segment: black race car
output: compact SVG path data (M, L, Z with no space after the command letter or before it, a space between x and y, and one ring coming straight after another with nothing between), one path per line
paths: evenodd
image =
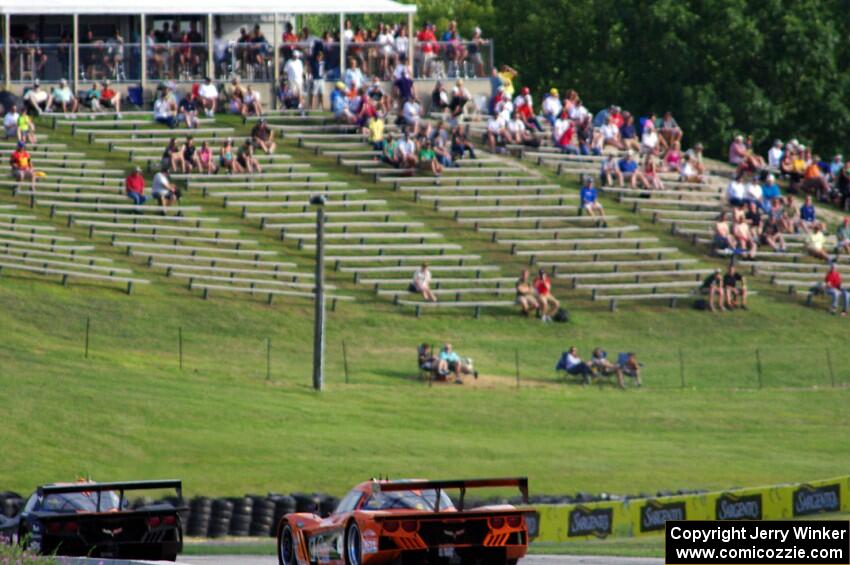
M131 559L175 560L182 547L183 531L179 512L186 509L180 504L161 503L131 507L124 493L128 491L176 489L177 501L182 501L182 483L178 480L163 480L110 483L83 482L40 486L29 498L20 513L13 518L0 518L0 536L40 553L71 556L109 557Z

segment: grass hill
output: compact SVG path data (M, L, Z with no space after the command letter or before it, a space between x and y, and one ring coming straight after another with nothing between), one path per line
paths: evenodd
M216 296L206 302L184 286L146 269L140 260L116 253L104 240L94 240L99 253L133 269L154 283L128 296L116 288L75 283L66 288L54 282L4 271L0 277L0 388L3 407L0 488L27 491L36 483L69 479L84 473L103 480L172 476L184 478L188 492L220 495L304 489L340 493L355 482L374 475L438 477L529 474L534 492L559 493L581 491L632 493L683 488L716 488L813 479L845 473L850 457L838 447L849 441L847 320L830 317L766 286L747 311L713 315L680 307L626 306L614 314L564 287L555 287L573 316L569 325L546 325L505 312L485 313L478 321L468 314L429 312L419 319L332 272L329 279L358 302L342 304L328 317L328 389L319 395L311 390L312 304L283 298L268 307L260 298ZM583 388L556 381L553 368L560 353L573 343L585 354L597 344L611 351L636 350L645 366L645 388L622 392L609 386ZM366 182L286 142L279 150L386 199L391 205L511 273L523 265L484 238L385 188ZM462 354L473 357L483 376L477 384L429 386L415 379L414 348L421 341L453 343ZM310 254L282 245L232 212L190 193L187 201L204 205L205 211L308 269ZM120 167L129 163L59 129L49 137ZM670 242L705 265L719 265L652 224L634 216L643 231ZM85 230L65 227L37 207L32 213L78 239L86 239ZM84 358L86 318L91 324L89 359ZM179 369L178 332L183 335L184 367ZM569 192L578 189L571 181L551 177ZM4 191L0 203L26 203ZM630 211L607 200L606 206L624 216ZM271 378L267 378L267 339L271 344ZM348 383L342 354L343 342L347 353Z

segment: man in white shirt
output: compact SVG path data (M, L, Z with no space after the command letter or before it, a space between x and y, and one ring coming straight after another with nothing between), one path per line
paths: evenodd
M402 114L405 124L411 129L411 133L415 136L418 135L420 124L421 110L421 106L415 98L410 98L403 104Z
M39 78L34 81L33 87L27 91L23 98L26 105L31 114L38 117L43 112L48 110L52 104L52 98L49 93L41 88Z
M782 149L782 142L780 139L776 139L772 147L768 152L768 163L770 168L774 170L780 170L781 164L783 157L784 153Z
M618 127L613 123L613 119L609 116L605 124L600 129L602 135L606 146L612 146L619 150L623 150L624 146L620 138L620 132Z
M19 116L16 106L12 106L10 110L4 117L3 124L5 136L7 138L17 138L17 128Z
M292 58L287 61L284 67L284 71L289 89L293 96L297 96L300 102L302 99L304 90L303 86L304 76L304 66L302 60L302 56L300 51L296 50L292 54Z
M579 101L569 109L569 118L578 123L582 122L586 118L590 116L589 110Z
M552 88L549 93L544 99L542 105L543 117L553 126L563 110L562 104L559 98L559 93L557 89Z
M206 116L213 117L214 115L219 94L217 87L212 82L211 77L206 77L203 84L200 86L198 91L201 105L204 110Z
M656 154L659 148L659 137L654 127L645 126L644 129L641 140L641 144L642 152Z
M731 206L738 207L743 206L746 193L746 187L740 177L735 177L729 184L727 188L727 198L728 202Z
M492 152L496 152L497 147L499 140L509 141L510 137L506 128L507 124L503 114L498 114L500 115L490 117L487 125L487 135L488 143Z
M361 70L360 70L358 61L354 58L348 58L348 68L344 74L344 82L348 92L357 92L363 83L363 75Z
M410 137L409 133L405 132L403 138L398 142L397 147L399 158L399 166L402 168L415 168L417 164L416 149L416 145Z
M754 178L749 181L745 186L745 199L748 203L753 201L757 206L761 206L762 196L763 198L763 193L761 185Z
M165 214L165 209L173 204L180 198L180 194L176 187L171 182L168 176L168 167L162 167L160 171L154 176L152 184L152 195L163 208L163 214Z

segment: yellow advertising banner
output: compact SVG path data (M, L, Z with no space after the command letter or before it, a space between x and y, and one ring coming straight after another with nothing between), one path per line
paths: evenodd
M536 507L539 516L536 535L533 540L538 542L559 543L575 540L654 535L664 533L664 523L669 520L779 520L810 516L818 514L850 511L850 476L809 482L760 487L690 495L561 505L540 505Z

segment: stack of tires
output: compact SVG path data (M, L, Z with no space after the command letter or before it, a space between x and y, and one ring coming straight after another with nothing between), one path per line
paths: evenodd
M285 515L296 512L296 501L292 496L276 494L270 494L269 498L274 504L274 514L273 523L275 526L270 533L270 536L276 536L276 526Z
M339 504L340 500L334 496L326 495L321 495L321 500L320 504L319 513L322 517L326 517L333 513L333 512Z
M207 537L214 538L225 537L228 533L233 512L233 503L227 499L216 499L212 501L208 527L207 532Z
M319 514L321 502L321 497L315 494L299 493L292 493L291 496L295 499L296 505L296 512L301 513L308 513Z
M187 536L196 537L203 537L207 535L211 518L212 500L205 497L194 497L189 504L190 511L188 520L185 522L186 526L185 532Z
M244 537L250 535L250 530L253 512L253 502L252 498L246 496L241 498L234 498L230 499L233 506L233 510L229 528L229 535Z
M254 495L249 497L253 502L253 507L250 526L250 535L254 537L268 537L275 528L276 524L274 520L276 506L275 502L268 498L263 496Z
M11 491L8 491L0 493L0 515L11 517L16 516L20 511L24 503L24 501L20 495Z

